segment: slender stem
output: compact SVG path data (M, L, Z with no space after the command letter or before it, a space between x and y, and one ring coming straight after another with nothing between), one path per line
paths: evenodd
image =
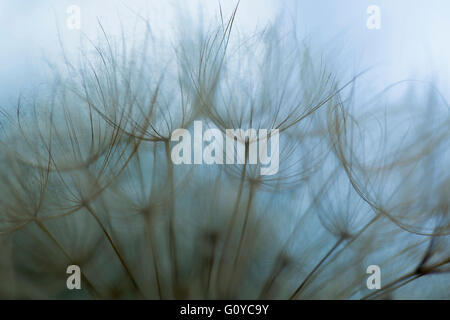
M371 293L361 298L361 300L368 299L381 294L395 290L423 276L437 272L433 270L442 266L446 264L450 263L450 257L440 262L420 272L420 269L416 269L416 270L405 275L397 279L386 285L384 285L382 289Z
M236 221L240 203L242 195L245 182L246 168L246 164L244 164L241 173L241 178L240 183L238 189L237 198L234 205L231 221L228 227L224 242L222 249L221 255L218 266L217 277L219 277L222 273L223 268L225 263L225 257L231 236L232 231Z
M341 249L331 258L330 259L329 263L331 263L334 261L357 239L374 223L382 216L380 215L376 215L373 219L364 226L356 235L349 239ZM319 276L322 271L323 270L320 270L314 274L314 278L315 277Z
M158 292L159 298L162 299L163 297L161 286L161 282L159 273L157 248L156 247L156 236L151 236L155 234L152 230L152 225L151 220L152 218L147 215L146 220L149 230L148 235L150 243L153 262L154 266L155 276ZM153 191L156 186L155 183L156 179L157 147L156 142L153 146L153 161L152 176L150 192ZM149 201L151 204L151 193L147 196L149 197Z
M155 240L152 236L153 233L150 231L148 234L148 236L150 244L150 249L151 251L154 268L156 282L159 299L163 298L161 287L161 283L159 274L159 270L157 256L157 250L155 245L156 241ZM148 218L146 218L149 229L151 228L150 218L146 217Z
M169 140L164 141L165 147L167 166L167 175L169 186L169 245L170 255L172 263L173 292L176 299L178 294L179 280L178 273L177 250L175 228L175 221L174 198L174 183L173 164L171 159L170 150Z
M339 238L335 244L325 255L313 269L307 276L292 295L291 295L290 299L295 299L296 297L302 290L314 274L321 266L327 259L336 249L342 242L344 240L343 238Z
M206 287L206 295L208 298L211 288L211 284L212 274L214 263L214 255L216 248L216 244L214 241L214 243L210 250L209 254L211 258L208 264L208 273Z
M137 283L134 277L131 272L117 247L109 234L102 223L89 204L85 203L87 204L84 205L88 211L95 220L99 226L106 237L111 246L123 267L131 280L133 285L137 291L138 295L142 298L144 297L142 292Z
M247 229L248 222L250 211L252 204L254 196L255 188L254 184L250 184L249 194L248 198L247 203L243 225L240 237L236 254L234 258L234 260L232 270L232 281L229 282L229 289L232 284L233 284L236 272L236 268L241 256L241 253L242 247Z
M263 288L260 293L258 299L259 300L265 299L266 297L276 280L283 271L285 269L286 265L287 264L282 261L280 263L280 256L279 254L277 261L274 263L273 268L263 287Z
M369 294L364 297L361 298L361 300L365 300L379 294L391 291L396 289L420 277L424 275L425 274L419 274L415 272L411 272L411 273L401 277L385 286L381 291L376 291Z
M70 262L71 264L74 261L64 248L62 247L56 239L51 233L45 226L43 223L38 220L34 220L38 226L55 244L60 250L63 254ZM99 299L100 295L80 267L80 271L81 275L87 284L88 289L95 298Z

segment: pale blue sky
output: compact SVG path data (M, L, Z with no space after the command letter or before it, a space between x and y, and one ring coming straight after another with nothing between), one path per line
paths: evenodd
M309 0L242 0L237 19L237 26L242 30L252 31L279 16L296 22L299 32L308 36L321 46L339 52L337 60L345 62L346 68L360 70L370 66L375 66L367 78L369 88L375 91L393 82L408 78L427 80L434 79L448 99L448 93L450 62L449 20L450 2L445 0L342 0L338 1L328 0L313 1ZM82 31L94 37L97 24L97 17L103 22L109 33L119 32L119 14L125 23L133 21L131 11L126 8L123 3L151 19L151 23L162 32L171 32L175 20L174 9L182 6L195 14L197 8L202 7L206 17L212 18L217 12L219 0L160 1L154 0L130 0L126 1L112 0L0 0L0 35L2 42L0 53L0 99L13 98L20 92L45 80L45 65L43 57L53 58L60 50L55 38L58 23L66 46L75 45L79 36L77 31L71 31L66 28L65 23L67 17L66 8L73 3L81 7ZM369 30L366 26L367 15L366 8L373 3L381 8L381 30ZM221 1L225 15L233 8L235 1Z

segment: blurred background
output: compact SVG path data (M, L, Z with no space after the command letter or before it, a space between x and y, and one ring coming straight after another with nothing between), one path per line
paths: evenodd
M232 31L249 38L273 22L277 31L294 31L296 39L303 39L312 49L311 66L307 55L292 59L301 72L291 77L289 54L303 52L281 45L291 40L269 43L276 49L272 68L251 69L258 52L244 53L253 43L245 43L235 51L246 59L231 62L220 88L226 98L210 104L217 117L206 114L215 125L232 123L254 113L265 125L278 116L275 103L287 91L286 109L315 97L319 102L336 89L312 79L321 72L324 63L341 86L363 71L358 79L298 126L296 121L282 134L298 148L282 148L281 153L295 162L297 167L282 159L281 180L294 176L300 168L306 179L287 191L275 179L253 189L252 172L214 167L176 167L176 185L169 186L173 174L167 151L171 129L185 126L174 120L164 138L142 142L139 153L124 172L117 171L128 152L134 156L133 140L114 126L105 125L103 115L96 114L99 125L99 150L111 143L117 162L105 171L116 180L102 197L92 200L92 205L107 227L98 228L83 197L72 199L73 190L95 194L92 180L97 170L104 174L103 157L89 157L87 137L89 130L86 104L95 105L99 88L87 63L79 71L90 79L87 91L76 97L67 95L67 88L78 88L80 78L65 73L54 105L59 107L60 119L42 110L54 104L45 96L57 67L64 67L63 52L79 59L80 39L102 39L102 29L111 38L116 37L131 45L127 37L122 38L122 30L138 33L148 20L154 35L166 45L196 44L177 40L184 22L193 22L184 31L189 32L201 24L207 30L221 19L227 21L238 2L221 0L122 0L0 0L0 110L14 111L18 97L44 92L43 108L35 113L43 118L43 125L31 116L28 130L17 132L6 127L2 142L0 196L6 231L0 237L10 252L2 250L0 279L12 279L0 297L77 297L60 287L68 257L48 259L55 250L29 217L12 220L4 212L15 214L36 201L39 214L64 211L69 204L79 205L79 214L44 223L79 260L103 298L136 297L127 276L135 272L143 297L246 298L297 298L297 293L307 298L353 298L372 297L365 284L367 264L379 263L383 269L383 284L406 280L395 294L380 295L381 298L449 298L449 177L448 100L450 96L450 44L448 40L450 2L445 0L284 0L241 0ZM74 160L74 172L64 173L69 187L61 182L57 168L48 203L41 207L40 193L32 193L26 188L39 186L45 176L34 162L17 162L17 149L27 159L42 153L47 162L46 137L35 133L53 126L62 131L52 151L61 157L55 161ZM231 213L245 212L244 227L250 211L256 217L247 243L254 255L237 252L234 262L215 246L221 243ZM148 246L167 236L167 230L154 223L152 213L166 219L169 203L173 212L178 211L181 287L169 287L176 277L169 273L172 252L163 240L153 248ZM162 48L157 59L142 60L150 68L142 70L130 63L131 82L147 108L153 92L141 89L142 78L153 85L153 62L165 74L158 63L165 60ZM163 127L171 106L178 110L178 98L171 76L152 120ZM99 86L108 89L107 98L125 97L125 108L132 106L125 86L114 92L106 71L99 62L97 72L105 77ZM109 226L132 269L123 271L124 262L116 257L102 234ZM67 10L75 6L80 9L80 28L69 28L67 22L74 13ZM114 116L124 114L120 103L104 103L104 107ZM211 270L216 268L218 291L210 293ZM165 295L155 291L159 271L166 287ZM11 222L20 224L18 236L9 233ZM44 284L55 286L57 294L40 291ZM236 240L245 233L236 227L229 239ZM139 123L148 119L130 112L127 116ZM235 264L242 266L243 282L235 274ZM187 69L196 72L197 65L187 58ZM194 99L192 117L203 104ZM229 268L230 282L221 270L222 264ZM368 21L378 20L379 28L368 28ZM187 55L202 56L194 45ZM125 149L115 148L117 134ZM80 143L82 151L74 152L73 141ZM58 281L47 281L43 275L57 277ZM155 276L149 273L151 263L155 263ZM237 114L228 113L232 101ZM29 184L28 174L40 183ZM139 196L148 201L142 209ZM54 260L56 266L50 270L47 265ZM97 56L91 46L86 52ZM390 86L406 80L406 85ZM103 279L97 269L104 268ZM434 272L424 277L428 268ZM141 133L135 128L137 141Z
M445 71L450 69L450 45L448 39L450 2L443 0L396 0L344 0L340 1L326 0L315 1L299 0L242 0L236 20L236 28L249 32L277 19L294 22L300 33L323 46L339 50L340 59L345 59L346 66L360 71L372 66L368 79L371 84L369 90L379 90L394 82L407 79L433 80L436 86L448 96L449 74ZM46 65L45 60L57 57L60 52L58 37L59 32L66 48L76 47L81 32L90 37L95 37L99 21L105 26L109 34L120 33L121 24L126 28L136 21L136 13L150 18L153 27L160 33L172 34L177 12L176 8L190 11L200 19L199 11L203 12L203 19L207 20L217 16L220 3L226 17L238 1L216 1L193 0L186 1L106 0L71 0L43 0L39 1L19 0L12 1L0 0L0 36L2 40L0 55L0 96L3 103L5 98L14 100L19 92L31 88L45 80ZM65 24L69 15L66 11L71 4L81 8L81 30L69 30ZM369 30L366 25L369 15L366 10L371 4L380 7L380 29Z

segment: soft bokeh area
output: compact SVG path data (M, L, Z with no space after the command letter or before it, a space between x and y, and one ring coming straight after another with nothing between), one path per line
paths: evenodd
M63 0L0 0L0 285L0 298L56 299L450 299L450 107L450 44L448 40L450 2L443 0L340 0L300 1L253 0L229 1ZM69 279L68 265L79 267L81 289ZM251 160L269 158L277 163L275 172L263 174L266 163ZM74 27L74 15L73 6L80 9L80 28ZM228 162L229 151L242 152L239 160ZM230 150L223 146L232 136Z
M240 2L240 9L236 19L236 28L247 31L256 30L270 21L280 20L295 23L300 33L328 49L337 50L347 67L358 71L372 66L371 90L380 89L394 82L408 79L433 80L441 91L446 91L450 84L449 74L445 70L450 70L448 32L450 24L447 14L450 4L444 0L425 1L421 0L376 1L360 0L322 0L318 2L301 0L276 1L266 0L245 0ZM45 80L46 58L58 56L60 48L57 35L58 29L66 46L76 48L80 32L94 38L98 31L98 21L102 22L110 35L119 35L121 27L130 28L136 23L136 13L149 18L153 28L158 28L158 33L171 34L176 26L178 12L189 10L198 22L200 18L199 11L203 12L205 21L218 15L219 2L225 14L230 12L237 1L207 1L197 0L187 1L105 0L53 1L1 0L0 5L0 34L2 39L0 96L14 98L18 92ZM70 5L80 5L82 27L80 31L67 29L66 24L67 16L66 10ZM367 30L366 23L369 16L366 11L371 4L381 8L381 30Z

